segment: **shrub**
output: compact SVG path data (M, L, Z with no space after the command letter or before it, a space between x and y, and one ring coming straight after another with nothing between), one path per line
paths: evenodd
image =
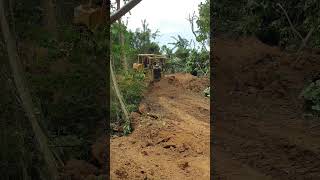
M305 88L302 92L300 96L304 98L306 103L306 108L314 112L319 113L320 113L320 80L316 80L318 81L313 82Z
M119 87L121 94L126 105L127 110L130 112L136 111L138 110L138 106L142 98L143 92L146 86L145 87L144 79L145 77L143 72L135 72L131 71L122 75L118 75L118 79ZM123 123L123 113L121 110L120 105L113 90L111 93L111 120L113 121L117 121L121 123Z

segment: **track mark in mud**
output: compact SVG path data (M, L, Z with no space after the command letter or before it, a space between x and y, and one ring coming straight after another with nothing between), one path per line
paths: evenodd
M320 173L320 162L319 155L309 150L290 143L287 139L275 137L261 132L254 128L242 124L238 124L237 127L231 130L226 127L218 127L226 130L223 132L218 132L218 137L216 138L222 140L219 145L225 148L227 152L232 153L235 158L239 161L246 164L252 168L272 176L287 179L294 179L298 177L303 177L307 176L310 178L318 178L318 176L308 175L309 171ZM246 128L246 132L242 130Z
M122 137L111 139L111 175L112 179L120 179L115 170L124 167L130 178L134 180L143 179L147 177L149 179L168 179L179 180L184 179L188 180L199 179L210 179L210 157L209 146L210 142L209 123L209 101L199 93L186 90L182 85L181 77L185 81L195 78L187 74L182 74L175 77L165 78L151 86L144 99L141 103L147 105L143 109L149 109L139 117L139 121L133 133L127 137ZM145 113L155 114L160 118L151 118ZM128 166L124 165L128 161L134 165ZM121 143L121 147L116 146ZM135 143L130 143L135 140Z
M158 97L159 101L162 105L162 109L163 107L167 112L171 112L171 113L176 115L176 117L191 120L192 122L196 122L199 123L198 121L200 120L204 122L209 122L209 119L208 119L210 112L205 110L207 109L206 108L198 107L192 104L179 104L175 101L173 101L163 97ZM201 113L199 110L200 108L202 111Z

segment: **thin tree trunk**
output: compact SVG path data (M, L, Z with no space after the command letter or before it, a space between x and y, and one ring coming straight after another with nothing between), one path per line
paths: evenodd
M289 17L289 16L287 12L282 6L280 3L275 4L280 7L280 8L284 13L288 21L293 32L302 40L303 40L303 38L301 34L295 29L290 18Z
M128 71L128 67L127 58L126 59L124 44L125 39L122 29L120 33L120 37L121 53L121 58L123 66L126 72Z
M125 53L124 42L125 39L123 30L121 27L120 32L119 38L120 40L120 44L121 54L120 56L122 64L126 72L128 71L128 66ZM117 0L117 10L119 10L121 5L120 2L120 0ZM120 17L118 21L118 23L121 25L122 24L121 19Z
M129 114L127 110L121 95L121 93L118 86L115 75L113 69L113 65L110 60L110 72L112 80L113 85L115 90L115 92L120 103L121 108L125 116L125 121L128 122L129 120Z
M21 64L19 60L19 56L18 55L14 37L11 35L9 27L7 20L5 16L4 7L4 0L0 0L0 8L1 28L5 43L6 43L9 61L9 62L13 76L14 82L18 93L22 103L22 106L30 122L35 136L40 146L40 150L43 154L44 160L46 161L50 175L51 175L52 179L58 179L58 174L57 165L54 157L48 145L48 141L38 122L38 118L36 110L32 100L32 98L29 90L24 76L24 72Z
M194 29L194 21L196 17L195 16L195 11L192 16L191 18L190 14L188 20L190 23L192 32L195 37L196 40L198 36L197 35ZM208 51L204 42L200 42L202 46L205 51Z
M45 15L44 22L45 26L48 32L52 33L54 37L57 37L57 23L55 10L55 6L53 2L53 0L42 0L42 4L44 11L44 17Z

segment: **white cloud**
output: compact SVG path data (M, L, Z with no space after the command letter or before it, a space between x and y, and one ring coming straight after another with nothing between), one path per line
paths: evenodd
M131 15L127 14L124 18L128 18L128 28L134 31L138 28L141 28L142 26L141 20L146 19L147 23L149 24L149 28L153 31L159 30L162 36L157 39L160 43L162 45L172 41L170 37L174 35L175 36L180 35L185 38L189 40L192 38L194 41L194 36L193 36L189 22L187 20L188 16L195 11L198 15L198 5L200 2L204 2L204 0L142 0L138 5L131 10ZM111 1L115 3L115 0Z

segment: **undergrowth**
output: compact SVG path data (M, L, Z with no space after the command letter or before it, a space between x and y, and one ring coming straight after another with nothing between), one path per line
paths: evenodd
M313 82L306 87L302 92L300 96L304 98L306 107L307 110L317 114L320 114L320 80L316 80L318 81Z
M129 71L125 73L124 72L120 73L118 73L117 77L119 88L127 109L129 113L136 111L137 111L141 100L143 96L143 93L146 87L144 81L145 76L143 72L137 72ZM111 122L121 124L123 125L123 132L125 135L131 133L132 129L130 125L130 122L125 122L124 119L125 119L118 100L115 94L114 90L112 90L111 93Z

